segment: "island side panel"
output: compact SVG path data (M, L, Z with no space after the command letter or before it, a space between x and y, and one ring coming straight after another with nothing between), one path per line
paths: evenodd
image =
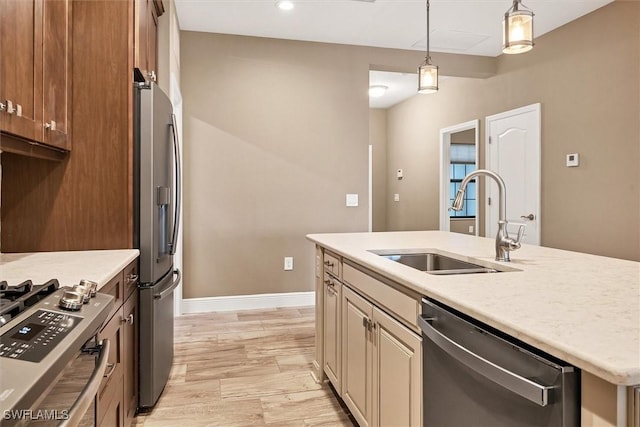
M312 374L316 382L320 383L326 381L326 376L323 369L324 363L324 303L323 280L324 271L323 264L323 248L316 244L315 257L315 274L314 276L315 284L315 359L313 362L313 367Z

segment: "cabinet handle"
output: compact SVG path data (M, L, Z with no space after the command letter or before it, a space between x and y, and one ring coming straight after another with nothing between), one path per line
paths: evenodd
M324 261L324 264L327 266L332 268L333 266L334 268L334 263L329 261Z
M153 80L151 81L156 82L157 78L156 74L154 70L152 70L152 71L148 73L150 80Z
M122 319L122 322L125 323L132 325L134 324L134 317L133 313L132 313L127 316L127 317Z
M109 378L113 373L115 371L116 363L108 363L106 368L110 370L104 374L104 378Z
M127 283L133 283L137 282L138 279L138 275L136 274L129 274L127 277Z
M338 294L338 292L335 288L334 284L332 283L328 285L328 291L334 295L335 296L339 295Z
M7 107L6 103L4 103L0 102L0 111L4 111L8 108Z
M3 106L7 113L11 115L15 113L16 111L14 107L14 105L12 101L7 99L3 105Z
M371 331L372 328L374 328L374 322L370 319L367 317L363 317L363 326L369 331Z
M48 130L55 131L56 129L56 122L52 120L49 122L44 124L44 128Z

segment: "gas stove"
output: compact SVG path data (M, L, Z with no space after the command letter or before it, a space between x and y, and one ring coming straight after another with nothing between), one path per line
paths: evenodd
M23 311L40 301L60 288L58 280L52 279L43 284L38 285L34 285L31 280L25 281L18 285L9 286L6 281L0 281L0 325L3 325Z
M30 280L11 286L4 282L0 282L0 375L2 379L0 386L0 413L13 410L30 410L42 400L45 391L50 389L67 365L82 354L86 343L93 342L97 333L106 320L114 301L113 296L97 293L97 282L82 281L73 287L61 287L57 280L50 280L45 283L34 285ZM95 344L88 344L95 348Z

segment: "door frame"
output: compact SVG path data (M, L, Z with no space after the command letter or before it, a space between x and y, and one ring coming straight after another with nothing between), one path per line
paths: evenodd
M538 135L535 159L531 159L538 171L538 191L536 203L537 217L537 236L538 245L542 245L541 238L541 227L542 223L541 206L542 175L541 164L541 147L542 143L541 114L541 102L532 104L485 117L485 169L491 169L491 148L490 144L491 130L491 122L530 112L535 112L537 117L537 130ZM485 209L485 233L489 231L491 226L489 211L491 208L488 203L489 186L491 185L491 181L487 179L485 182L485 199L484 203Z
M471 129L475 129L475 160L476 170L479 166L479 131L480 121L477 119L440 129L440 202L439 217L440 215L440 231L450 231L449 202L449 191L450 176L449 171L451 138L451 134ZM477 209L475 220L475 235L479 236L479 209ZM479 201L478 187L476 184L476 201Z

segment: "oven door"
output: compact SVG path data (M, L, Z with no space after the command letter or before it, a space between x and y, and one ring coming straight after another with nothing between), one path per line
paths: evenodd
M106 339L95 345L95 338L84 345L80 353L63 371L53 386L47 391L46 395L37 407L30 415L28 425L42 426L76 427L74 426L91 427L96 426L95 405L95 399L98 389L107 369L110 344Z

